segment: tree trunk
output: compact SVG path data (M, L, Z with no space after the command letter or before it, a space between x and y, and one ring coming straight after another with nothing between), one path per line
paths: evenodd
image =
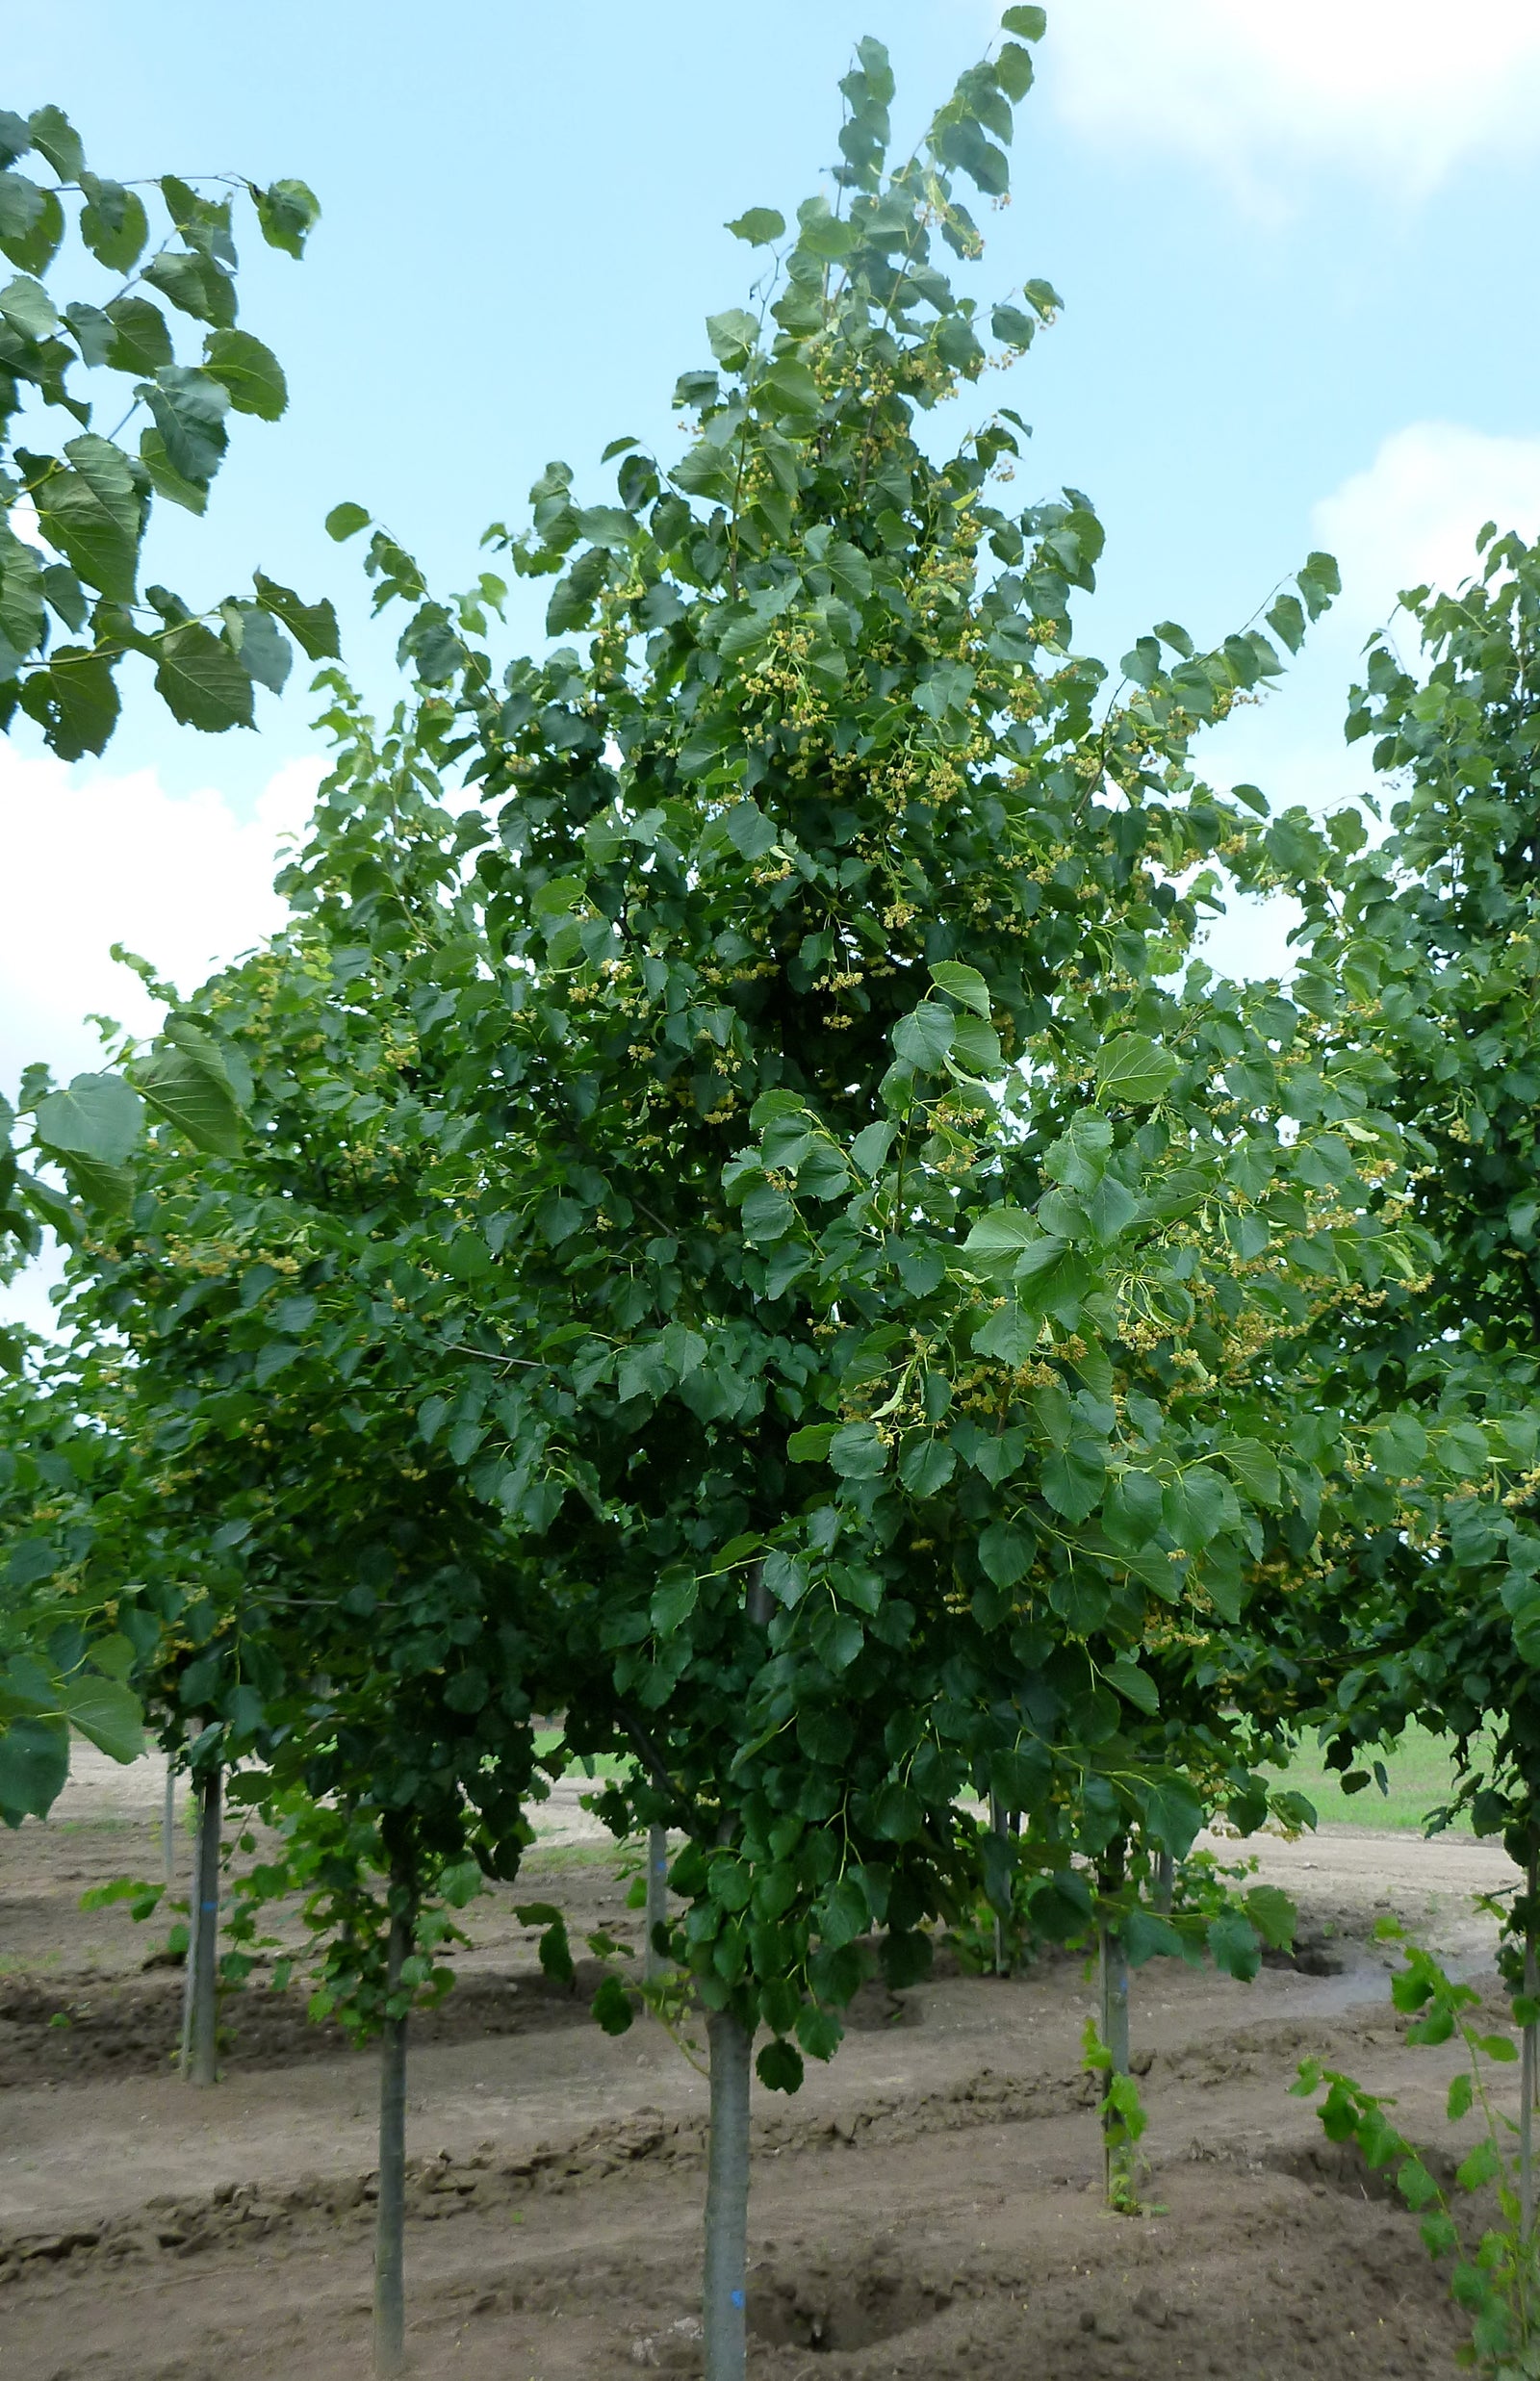
M1154 1875L1153 1906L1158 1914L1168 1915L1172 1906L1174 1887L1174 1859L1170 1851L1162 1849L1156 1854Z
M166 1886L169 1889L175 1882L176 1847L175 1832L176 1763L174 1748L168 1746L166 1757L166 1773L163 1813L163 1855Z
M742 2381L745 2372L747 2223L750 2167L750 2035L732 2014L723 2011L708 2015L710 2124L706 2194L704 2294L705 2381Z
M387 2018L382 2035L379 2131L379 2167L374 2280L374 2371L379 2376L398 2376L404 2368L404 2223L406 2080L408 2018L404 2016ZM405 1907L392 1911L388 1948L387 1985L393 1994L399 1988L402 1967L412 1949L414 1927L413 1911ZM392 1868L393 1902L408 1882Z
M1012 1945L1008 1937L1008 1922L997 1909L993 1921L994 1956L994 1974L1004 1976L1013 1972ZM1019 1813L1007 1809L1000 1797L991 1793L989 1800L989 1825L991 1832L1000 1838L1013 1837L1019 1831Z
M666 1973L669 1963L664 1955L655 1948L654 1937L654 1927L666 1925L668 1910L667 1877L668 1869L667 1830L659 1824L649 1829L646 1882L644 1977L654 1983Z
M222 1766L215 1761L196 1779L197 1819L184 2010L183 2076L198 2087L213 2087L217 2081L218 2038L218 1958L220 1840L222 1805Z
M1128 1964L1120 1931L1103 1920L1098 1923L1101 2035L1112 2061L1103 2113L1105 2190L1109 2204L1113 2204L1120 2175L1120 2153L1113 2140L1120 2120L1109 2103L1112 2080L1128 2075L1130 2051ZM1125 1849L1121 1839L1113 1846L1100 1872L1103 1892L1115 1892L1122 1885L1125 1870Z
M1527 2245L1532 2241L1534 2230L1535 2195L1533 2146L1533 2120L1537 2080L1537 2027L1533 2019L1524 2025L1522 2037L1520 2137L1521 2240ZM1524 1933L1523 1992L1532 2004L1537 1992L1536 1899L1540 1883L1540 1859L1531 1831L1531 1846L1526 1878L1527 1911Z

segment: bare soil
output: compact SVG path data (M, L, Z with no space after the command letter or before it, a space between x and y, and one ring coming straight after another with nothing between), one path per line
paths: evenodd
M931 1983L899 1996L869 1987L840 2055L793 2099L757 2095L749 2307L755 2381L910 2381L965 2371L977 2381L1372 2380L1450 2374L1463 2327L1408 2218L1286 2088L1308 2053L1398 2095L1404 2129L1439 2140L1449 2054L1405 2045L1373 1926L1388 1910L1418 1928L1476 1982L1490 1971L1492 1930L1471 1900L1515 1882L1497 1847L1347 1831L1261 1848L1264 1874L1295 1893L1303 1918L1298 1964L1269 1967L1249 1987L1158 1961L1135 1978L1133 2039L1148 2109L1151 2214L1119 2218L1099 2204L1099 2137L1078 2049L1094 1986L1080 1961L1061 1958L1007 1982L967 1976L943 1957ZM170 2072L182 1980L154 1959L165 1923L137 1928L122 1907L82 1913L80 1892L118 1875L160 1875L159 1775L87 1762L48 1825L28 1824L0 1846L0 2381L363 2381L368 2372L376 2063L259 1983L227 2003L224 2081L194 2092ZM539 1893L563 1905L572 1926L638 1940L619 1869L572 1788L553 1805L521 1885L475 1906L458 1985L441 2012L413 2026L407 2260L412 2370L425 2381L616 2381L640 2369L700 2373L697 2299L706 2085L651 2021L610 2040L540 1971L512 1904Z

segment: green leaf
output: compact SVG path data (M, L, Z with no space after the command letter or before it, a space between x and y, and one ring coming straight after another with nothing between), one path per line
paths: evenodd
M1003 302L992 308L990 323L992 335L1004 345L1024 349L1032 344L1038 328L1037 319L1012 304Z
M1203 1807L1190 1787L1181 1779L1166 1778L1149 1786L1142 1797L1146 1829L1150 1834L1178 1859L1184 1859L1206 1821Z
M1471 2192L1480 2189L1499 2178L1502 2170L1502 2163L1496 2144L1489 2138L1477 2143L1456 2168L1455 2183L1460 2189Z
M321 216L320 204L311 189L301 180L287 178L276 181L266 189L252 188L251 194L256 207L260 227L267 243L297 259L302 257L306 237Z
M786 229L785 219L780 212L772 208L757 207L748 210L740 217L727 223L725 227L738 239L754 246L769 244L782 237Z
M102 1677L81 1677L69 1680L61 1691L60 1704L73 1726L94 1745L117 1762L126 1764L137 1760L144 1750L144 1718L140 1702L125 1685Z
M84 151L80 138L62 110L49 103L33 112L28 120L32 145L47 159L62 182L72 183L80 180L84 167Z
M1006 8L1001 19L1002 29L1032 41L1041 39L1046 30L1047 20L1046 7L1040 5L1017 5Z
M138 1068L137 1081L148 1104L203 1151L225 1157L239 1156L244 1142L239 1106L219 1047L189 1019L173 1018L167 1029L167 1038Z
M1249 1888L1244 1897L1246 1913L1265 1942L1271 1948L1286 1951L1292 1948L1297 1925L1297 1911L1290 1896L1278 1886L1257 1885Z
M332 508L325 518L324 527L328 535L337 542L345 541L369 525L372 517L366 508L354 502L343 502Z
M1008 1300L1003 1305L993 1310L973 1335L972 1344L978 1352L996 1359L1014 1369L1030 1362L1039 1344L1041 1328L1040 1315L1027 1312L1016 1300Z
M819 413L824 399L808 365L795 355L786 355L779 359L755 390L755 401L762 406L767 398L776 412L795 416L811 416Z
M146 298L131 295L112 299L104 310L116 336L106 360L116 371L149 376L174 361L174 350L169 329L160 309Z
M911 1441L901 1457L899 1474L904 1486L913 1494L922 1498L937 1495L947 1485L956 1468L956 1450L944 1441L929 1437L920 1437Z
M170 464L161 433L152 425L146 425L141 433L140 455L156 493L198 517L206 513L209 497L208 481L194 482L187 480Z
M675 1578L659 1586L653 1596L650 1608L650 1618L653 1631L667 1637L694 1612L699 1595L699 1578L692 1574Z
M1303 644L1306 628L1305 612L1296 598L1285 593L1275 601L1266 615L1268 624L1292 653L1297 653Z
M745 799L733 805L727 812L723 823L724 831L732 846L747 862L760 858L773 848L777 839L778 830L751 799Z
M272 580L258 569L253 575L258 603L281 622L311 661L337 657L340 653L339 627L333 606L329 599L306 606L292 589Z
M603 1980L590 2004L590 2013L608 2035L617 2036L629 2032L633 2021L631 2002L618 1977L608 1974Z
M67 762L103 752L117 720L119 705L109 656L67 645L56 648L47 666L35 671L22 682L21 706L43 727L47 743L57 755Z
M59 327L59 317L46 290L33 277L21 275L13 278L0 293L0 316L26 339L39 341L46 339Z
M849 253L857 243L857 234L849 222L833 215L825 199L812 198L803 202L799 209L799 247L825 261L836 261Z
M1235 1479L1253 1501L1274 1509L1282 1500L1282 1485L1276 1458L1270 1449L1255 1439L1230 1439L1221 1441L1217 1451L1228 1465Z
M988 1023L991 1014L991 1005L988 986L982 974L970 966L955 961L943 961L932 965L929 971L934 984L958 1004Z
M1044 1457L1040 1473L1043 1495L1054 1510L1072 1524L1085 1521L1100 1502L1107 1486L1106 1463L1100 1448L1095 1443L1077 1440L1065 1448Z
M924 1071L937 1071L942 1067L953 1041L954 1021L952 1012L938 1002L926 1001L898 1022L892 1033L892 1044L899 1061Z
M1140 1034L1121 1034L1101 1047L1094 1063L1098 1097L1117 1100L1132 1106L1153 1105L1163 1098L1181 1070L1181 1061L1171 1052Z
M209 257L201 253L167 250L155 255L142 269L141 278L165 295L173 306L190 317L227 326L233 322L235 311L234 288L229 275Z
M1259 1938L1248 1919L1237 1913L1227 1912L1211 1921L1207 1930L1207 1941L1210 1952L1219 1969L1239 1981L1249 1981L1258 1973L1261 1962Z
M66 1781L68 1773L68 1728L63 1719L20 1717L0 1727L0 1815L8 1825L16 1826L25 1815L44 1819Z
M108 269L118 274L129 271L142 252L148 237L148 222L145 210L137 192L116 182L99 180L96 176L82 176L82 184L89 197L78 221L82 239L90 253Z
M1032 1534L1010 1523L998 1521L983 1531L978 1541L978 1554L981 1566L993 1584L1003 1589L1012 1588L1028 1575L1036 1555L1036 1543Z
M275 693L281 692L292 668L293 651L270 613L254 603L228 602L222 608L227 633L247 675Z
M229 647L201 624L193 621L167 632L161 644L161 659L155 679L156 688L177 721L208 732L221 732L237 726L251 726L253 714L251 680Z
M52 1148L83 1155L108 1165L121 1165L138 1144L143 1125L143 1103L121 1076L102 1073L77 1075L66 1088L39 1100L33 1116L38 1138Z
M1028 1246L1048 1247L1057 1255L1066 1244L1044 1235L1034 1217L1026 1210L1003 1204L988 1211L970 1230L963 1243L963 1253L990 1267L1014 1261Z
M4 170L0 172L0 243L5 243L10 254L9 243L13 241L25 241L38 225L45 202L42 188L26 176Z
M143 508L125 456L104 439L88 434L70 441L64 450L73 468L56 467L33 486L40 528L45 540L63 553L80 577L114 602L133 602Z
M45 191L20 175L0 174L0 250L26 272L40 273L48 269L64 238L64 217L59 197L53 191Z
M838 1426L833 1421L803 1426L789 1435L786 1444L787 1460L795 1463L824 1461Z
M1160 1708L1159 1692L1155 1681L1130 1655L1119 1655L1106 1667L1103 1674L1108 1682L1126 1700L1152 1718L1158 1716Z
M165 366L153 380L139 384L136 394L148 404L171 469L193 486L206 485L217 471L228 445L224 422L231 400L223 383L200 368Z
M756 2070L762 2085L769 2089L792 2094L801 2087L805 2074L803 2059L794 2044L776 2036L759 2049L756 2061Z
M270 422L280 418L289 400L285 377L276 358L261 341L239 329L221 329L210 334L205 345L204 367L227 389L233 409Z
M758 337L758 324L755 317L742 308L733 308L706 318L707 336L714 356L725 366L756 347Z
M844 2028L838 2017L832 2011L805 2005L796 2021L796 2033L804 2051L810 2057L825 2062L834 2057L844 2035Z
M864 1126L851 1143L851 1156L861 1174L869 1179L875 1177L886 1161L897 1133L897 1126L889 1120Z
M836 1430L829 1443L828 1459L833 1470L842 1477L860 1479L878 1476L886 1467L888 1452L874 1424L868 1421L853 1421Z

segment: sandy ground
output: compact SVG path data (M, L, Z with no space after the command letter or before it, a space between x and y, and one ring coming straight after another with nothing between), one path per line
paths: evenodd
M763 2381L884 2381L965 2371L980 2381L1338 2380L1450 2373L1462 2328L1409 2220L1336 2151L1287 2086L1308 2052L1398 2094L1404 2127L1439 2138L1449 2054L1405 2046L1373 1925L1388 1909L1424 1933L1476 1982L1490 1969L1492 1930L1471 1902L1514 1881L1495 1846L1348 1831L1262 1847L1263 1874L1293 1891L1301 1910L1302 1967L1268 1968L1249 1987L1155 1961L1135 1982L1133 2034L1149 2116L1151 2215L1116 2218L1099 2205L1099 2140L1077 2047L1093 1987L1081 1962L1062 1959L1009 1981L966 1977L943 1959L935 1981L899 1997L869 1987L840 2055L793 2099L757 2096L750 2368ZM77 1907L88 1883L160 1873L160 1771L86 1760L48 1825L28 1824L0 1849L0 2381L361 2381L367 2375L375 2066L270 1991L230 2002L224 2081L196 2093L169 2073L181 1985L153 1957L164 1928ZM506 1891L475 1906L458 1986L440 2014L415 2026L410 2099L409 2330L415 2373L485 2381L605 2381L645 2368L693 2373L706 2085L651 2022L613 2041L540 1975ZM637 1939L614 1859L593 1856L578 1780L552 1803L520 1891L561 1901L573 1926Z

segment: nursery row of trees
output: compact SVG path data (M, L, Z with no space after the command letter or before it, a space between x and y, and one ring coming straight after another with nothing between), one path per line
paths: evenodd
M479 1879L516 1877L547 1782L574 1755L618 1755L597 1805L618 1836L667 1830L677 1911L656 1942L706 2017L712 2091L704 2311L709 2381L743 2370L749 2080L794 2091L875 1965L900 1986L926 1974L934 1933L979 1907L1042 1941L1102 1940L1113 2078L1127 2062L1127 1965L1205 1953L1243 1977L1290 1922L1275 1894L1200 1908L1161 1885L1207 1819L1309 1821L1265 1773L1313 1725L1351 1781L1413 1716L1460 1740L1467 1796L1529 1868L1513 1954L1533 1934L1540 1601L1533 1342L1538 1063L1533 656L1540 554L1493 536L1470 588L1407 599L1424 654L1376 646L1348 719L1396 796L1388 833L1350 807L1322 824L1196 774L1196 738L1274 681L1337 586L1323 554L1215 647L1163 621L1112 670L1075 651L1070 624L1104 534L1080 492L1012 509L1026 425L1003 410L946 451L947 403L1029 346L1061 301L1038 280L988 307L952 286L984 245L962 186L998 198L1043 12L1017 6L904 164L888 164L891 71L870 40L846 77L834 196L738 219L760 276L675 392L693 440L673 469L617 438L613 499L584 503L561 463L535 481L530 529L487 533L499 571L552 580L545 656L503 659L498 569L448 599L361 505L338 506L334 535L364 534L378 607L402 606L400 706L382 729L333 665L318 680L337 755L272 941L185 997L138 960L167 1025L63 1089L30 1075L6 1189L18 1251L47 1223L71 1241L62 1344L15 1351L0 1462L6 1576L0 1805L11 1824L50 1806L74 1725L124 1757L145 1713L202 1794L204 1905L222 1799L281 1840L245 1893L303 1892L324 2007L384 2038L377 2354L398 2366L404 2026ZM255 602L175 619L160 643L262 678L280 624L324 660L332 618L260 578ZM1301 905L1290 986L1223 982L1196 955L1203 920L1234 892ZM133 526L189 473L166 424L232 360L218 329L199 368L158 367ZM228 215L163 181L182 246L151 283L176 304L227 269ZM18 701L56 734L76 660L38 634L16 653ZM93 614L95 683L133 644L134 557ZM54 474L107 472L89 429L31 482L42 537L98 587L41 498ZM315 204L266 193L258 210L296 249ZM595 2015L620 2030L637 1998L613 1960ZM550 1963L571 1960L558 1912L539 1904Z

